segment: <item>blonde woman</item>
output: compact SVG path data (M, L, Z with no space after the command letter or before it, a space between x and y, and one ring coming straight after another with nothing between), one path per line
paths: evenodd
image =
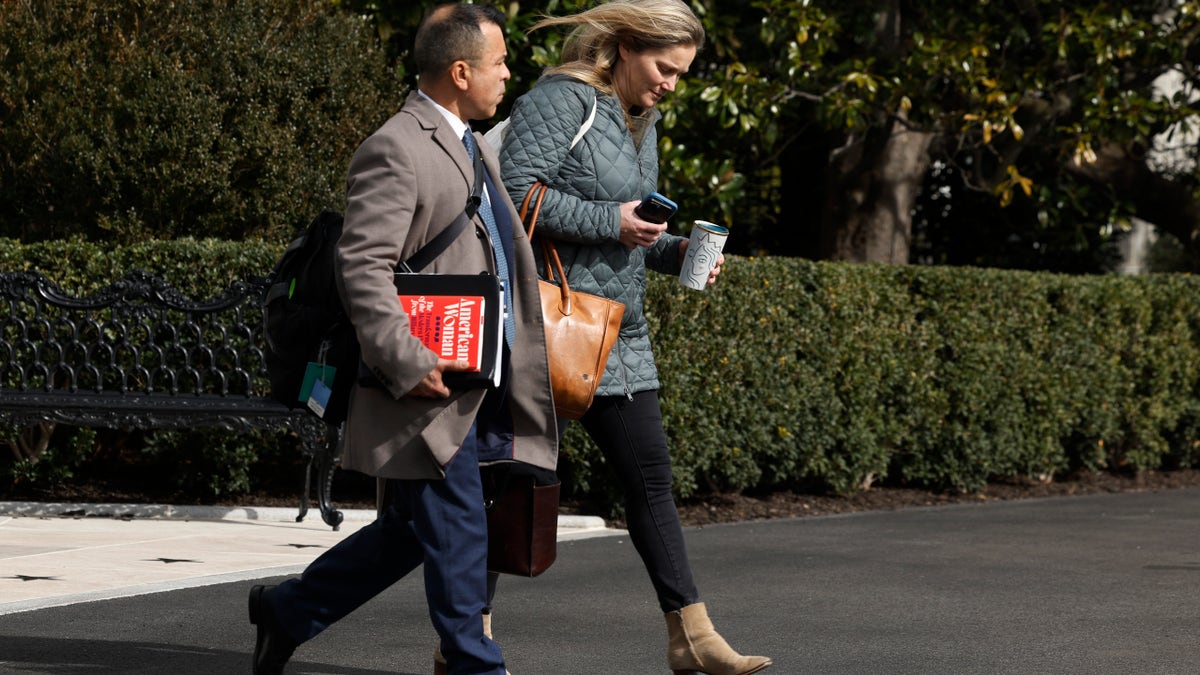
M554 239L572 289L616 299L626 307L618 344L610 356L593 405L581 422L621 481L630 536L648 572L668 627L668 665L676 674L743 675L770 667L770 658L737 654L713 628L693 578L672 492L670 460L658 398L659 381L643 308L647 269L677 275L689 240L666 233L667 224L644 221L634 210L642 198L658 188L657 103L672 92L705 41L703 26L687 5L679 0L612 0L575 15L544 19L533 28L567 27L570 31L563 45L561 65L547 70L533 89L516 100L500 152L502 181L514 202L519 204L536 180L548 184L536 235ZM712 284L720 272L720 263L708 280Z

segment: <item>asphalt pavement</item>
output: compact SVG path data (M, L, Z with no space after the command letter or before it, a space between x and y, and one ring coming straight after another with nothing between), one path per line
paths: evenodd
M1200 673L1200 489L1178 490L944 506L690 528L686 534L695 575L717 629L739 650L774 657L774 673ZM255 634L245 615L250 584L271 583L295 573L321 551L366 522L349 517L339 533L317 523L262 518L154 518L128 515L124 518L0 516L0 673L168 673L172 675L247 673ZM538 579L503 577L493 624L511 671L516 675L666 674L665 625L646 575L625 531L561 525L558 560ZM296 651L287 673L349 675L430 673L435 638L425 610L421 574L414 573Z

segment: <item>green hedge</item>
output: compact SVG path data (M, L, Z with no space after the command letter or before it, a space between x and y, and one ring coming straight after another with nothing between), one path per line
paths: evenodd
M175 0L169 3L134 0L30 0L0 3L0 235L31 241L82 235L93 241L137 242L147 238L172 239L190 235L236 240L251 237L277 238L321 208L343 205L345 168L355 147L400 106L402 74L389 66L370 20L335 8L328 0Z
M650 275L648 310L662 382L662 402L680 497L710 491L791 487L849 493L875 483L973 491L998 478L1046 478L1076 470L1148 470L1200 466L1200 278L1188 275L1082 277L966 268L852 265L787 259L731 257L717 285L703 292L688 291L666 276ZM134 266L158 273L196 297L210 297L235 278L266 273L282 246L197 240L103 247L77 240L27 245L0 239L0 269L38 269L72 289L92 288ZM576 424L565 439L563 469L573 494L617 502L602 459Z
M965 268L861 266L782 259L733 258L716 286L697 294L661 277L651 284L649 308L663 385L664 411L675 457L678 490L767 488L813 482L844 494L876 481L946 489L977 490L992 478L1051 476L1076 469L1142 470L1194 466L1200 459L1200 278L1183 275L1136 277L1083 277Z
M38 271L71 293L84 294L102 287L133 269L141 269L164 278L179 290L195 299L212 298L234 281L268 274L288 241L269 243L259 241L243 242L188 238L171 241L149 240L126 246L112 246L85 241L81 238L30 243L23 243L12 239L0 238L0 271Z

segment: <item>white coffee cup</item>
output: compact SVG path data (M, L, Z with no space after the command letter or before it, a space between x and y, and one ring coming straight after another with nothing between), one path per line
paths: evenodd
M707 287L711 271L716 267L729 232L728 228L706 221L695 219L679 277L681 284L689 288L702 291Z

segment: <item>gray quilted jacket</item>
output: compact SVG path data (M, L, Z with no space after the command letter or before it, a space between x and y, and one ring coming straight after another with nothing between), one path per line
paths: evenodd
M646 285L646 268L669 274L679 273L678 249L682 237L664 234L653 247L630 250L619 242L619 203L638 200L656 189L658 170L657 134L653 126L660 114L651 110L639 146L626 124L624 113L616 97L602 95L589 85L561 76L545 78L515 103L500 152L501 176L512 200L519 205L534 182L540 180L548 185L535 235L553 238L573 290L605 296L626 304L620 335L598 388L597 395L627 395L660 387L643 309ZM574 148L570 146L596 101L594 122ZM533 248L542 269L541 250L535 240Z

